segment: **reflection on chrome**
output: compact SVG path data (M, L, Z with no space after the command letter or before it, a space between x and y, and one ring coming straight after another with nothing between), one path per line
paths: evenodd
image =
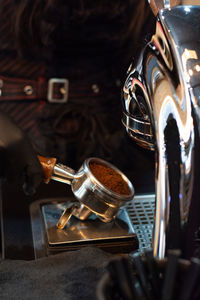
M123 123L129 135L141 146L156 151L156 176L155 180L156 188L156 204L153 240L154 255L163 259L168 248L181 248L185 257L194 255L195 245L195 233L200 225L200 168L200 67L200 42L197 38L200 34L199 20L200 16L200 6L179 6L161 10L157 17L157 23L155 33L150 41L143 50L136 65L130 67L127 79L124 85L123 114Z

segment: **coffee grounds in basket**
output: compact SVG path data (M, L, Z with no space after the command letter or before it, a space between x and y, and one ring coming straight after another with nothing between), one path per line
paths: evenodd
M130 190L128 184L123 180L122 176L113 169L112 169L109 167L95 162L91 162L89 165L91 171L97 180L107 188L112 191L118 194L125 195L130 195Z

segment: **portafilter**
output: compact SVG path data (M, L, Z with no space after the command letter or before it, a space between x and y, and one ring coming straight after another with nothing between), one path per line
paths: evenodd
M110 163L99 158L92 157L85 160L80 168L77 172L68 166L62 164L56 163L56 158L49 158L38 156L44 172L44 182L48 183L51 179L70 185L73 193L78 201L78 205L74 204L70 207L66 208L57 224L58 229L63 229L72 215L73 215L81 220L85 220L94 212L104 223L111 222L116 216L120 207L124 206L127 201L133 200L134 194L134 187L128 178L117 168ZM110 173L110 180L112 180L113 176L117 176L120 181L118 183L118 187L122 182L125 188L125 189L122 193L115 189L111 189L104 179L103 182L99 180L98 174L91 169L95 164L103 168Z

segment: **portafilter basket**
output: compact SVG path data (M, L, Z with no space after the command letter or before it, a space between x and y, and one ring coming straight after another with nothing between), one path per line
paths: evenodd
M124 206L126 202L132 200L134 196L134 187L128 178L117 168L111 164L101 159L93 157L85 160L80 168L77 172L69 167L62 164L57 164L55 158L47 158L38 156L44 172L44 180L47 184L51 179L71 185L72 191L79 202L79 205L73 204L70 208L66 208L56 226L60 229L63 229L73 214L75 216L81 220L86 220L93 212L105 223L111 222L116 216L120 207ZM122 194L109 189L106 185L101 183L94 174L91 169L91 165L95 163L112 170L116 174L120 176L122 181L127 185L128 190L128 194Z

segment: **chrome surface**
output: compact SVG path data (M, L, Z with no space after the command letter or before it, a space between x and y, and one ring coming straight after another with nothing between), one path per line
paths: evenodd
M134 196L134 188L132 184L129 180L121 171L111 164L101 159L97 158L88 158L83 164L77 172L70 168L66 166L58 164L55 165L51 179L65 183L70 184L75 197L79 200L80 204L80 208L73 211L72 214L82 220L86 219L91 213L95 213L103 222L111 222L118 212L119 208L123 206L128 201L132 200ZM127 195L118 194L110 190L100 183L95 177L92 173L89 166L91 162L95 162L108 167L112 169L121 175L122 179L126 182L131 192Z
M155 201L155 194L141 194L135 196L133 201L128 202L126 206L125 207L133 225L134 230L137 236L139 243L139 247L138 251L142 254L146 249L150 249L152 246L152 238L154 221Z
M136 143L145 148L152 150L154 150L154 137L152 131L152 127L150 121L148 109L146 103L148 100L148 94L147 94L143 84L142 79L138 72L132 71L132 67L131 65L129 74L125 83L123 91L124 91L124 109L122 117L122 122L126 129L128 133L136 142ZM139 61L138 65L139 69L143 69L142 68Z
M155 215L153 241L154 255L163 259L168 248L181 248L185 257L193 256L195 248L195 232L200 224L200 148L200 30L200 6L179 6L160 11L157 18L156 31L151 40L144 49L136 65L130 67L128 76L124 86L124 99L123 103L126 122L123 121L129 135L133 137L140 145L150 149L156 148L156 175L155 182L156 186ZM139 128L136 136L134 119L150 123L151 127L152 138L150 140L145 126Z
M56 164L53 170L53 175L52 173L51 179L64 183L71 185L72 182L75 176L75 171L67 166L66 166L62 164Z
M73 216L64 230L57 229L56 224L60 216L61 212L71 205L77 199L73 198L50 198L48 199L41 199L34 202L30 205L31 224L33 240L35 259L50 255L58 251L68 251L81 248L85 245L93 245L100 246L106 243L111 248L116 248L120 249L119 246L123 247L125 252L125 245L129 247L129 252L135 247L139 245L132 221L125 207L119 210L117 218L112 223L102 223L94 214L88 220L80 221Z
M56 225L58 229L62 229L66 226L73 214L73 211L77 209L79 207L75 204L74 204L70 207L66 207L61 216Z
M94 215L87 220L81 221L74 217L70 219L70 221L63 231L56 228L57 217L60 215L60 204L59 206L52 204L47 204L42 207L42 212L44 219L47 236L48 244L50 246L54 246L63 244L67 245L73 243L102 240L109 239L115 239L119 238L121 239L126 238L135 233L132 225L128 217L127 213L124 209L120 210L117 219L110 223L103 223ZM66 203L63 206L65 207Z
M79 207L74 209L73 212L73 216L74 216L81 220L86 220L92 213L92 211L87 208L86 208L82 203Z

